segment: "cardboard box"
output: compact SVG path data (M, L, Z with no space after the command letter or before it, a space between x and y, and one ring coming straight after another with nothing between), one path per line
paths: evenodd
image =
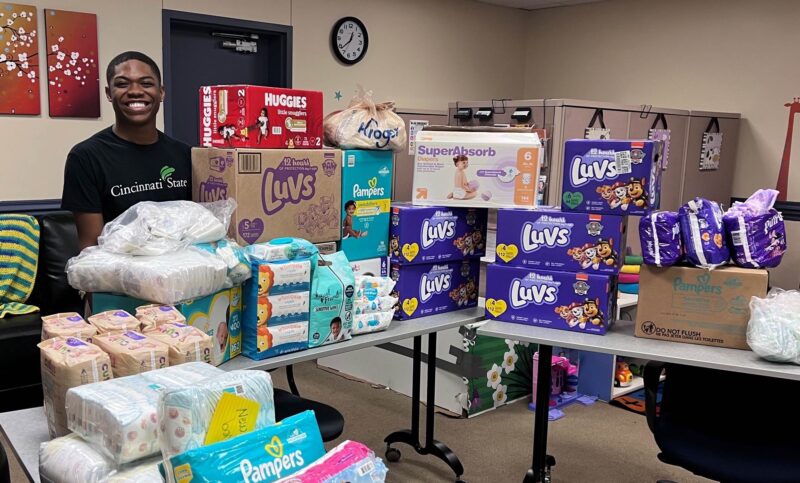
M194 201L203 202L234 198L238 204L228 234L242 244L251 244L289 236L303 238L315 243L339 239L341 224L341 150L265 150L194 148L192 152L193 178L192 196Z
M186 319L186 324L196 327L214 338L214 344L212 354L212 361L213 365L219 365L240 354L242 350L241 326L242 322L242 286L237 286L228 289L224 289L214 294L174 305ZM136 307L153 303L122 295L107 293L93 293L92 306L93 311L98 312L115 309L121 309L134 314Z
M750 316L749 303L751 296L766 297L768 285L768 271L761 269L745 269L733 266L725 266L710 271L698 268L677 266L662 268L644 265L641 270L639 300L634 334L639 337L750 350L746 342L746 330Z
M392 193L393 151L345 150L343 154L341 211L342 215L342 234L341 247L350 261L365 260L388 255L389 215Z
M400 306L394 317L398 319L409 319L469 308L477 305L480 264L479 258L466 260L435 264L407 265L391 264L390 277L397 282L392 295L398 297Z
M624 261L619 254L625 253L626 221L621 216L566 212L555 209L538 210L514 209L501 209L497 211L496 262L500 265L522 266L564 271L617 274Z
M322 92L247 85L202 86L199 91L200 124L199 131L202 146L226 148L241 147L275 149L322 149L323 107Z
M388 276L388 258L384 256L367 260L359 260L349 262L355 276L362 276L367 275L384 277Z
M562 190L562 208L567 211L602 213L614 215L643 215L660 206L661 160L663 145L661 141L637 140L596 140L574 139L566 141L564 151L564 168Z
M426 129L417 134L412 197L414 204L493 208L521 206L532 207L537 204L540 167L541 144L537 135L522 129L508 130L495 129L491 132L465 131L442 131Z

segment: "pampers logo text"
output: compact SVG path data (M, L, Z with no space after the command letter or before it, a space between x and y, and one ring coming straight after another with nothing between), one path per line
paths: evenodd
M357 183L353 187L353 197L368 198L380 196L384 196L385 192L385 187L379 187L371 186L368 188L362 188Z
M704 274L697 277L698 283L686 283L679 277L673 280L673 291L692 292L696 294L707 294L720 295L722 292L722 287L719 285L711 285L708 283L710 279L710 275Z
M617 178L618 173L613 151L609 151L597 150L596 154L593 152L587 153L588 162L584 163L584 158L580 156L573 157L570 169L570 180L573 187L578 187L584 185L590 181L595 180L613 179Z
M526 222L523 226L521 238L521 244L523 252L532 252L537 250L543 246L552 248L559 246L564 246L569 245L571 229L560 226L539 226L530 222Z
M427 302L435 294L442 293L450 289L452 275L447 266L442 267L438 267L434 265L431 272L425 274L421 277L420 286L420 298L422 302ZM438 271L443 269L447 271Z
M296 204L304 200L308 200L314 198L317 166L313 166L308 158L299 159L286 156L276 169L270 168L265 170L262 180L262 207L265 214L270 215L279 211L287 204Z
M464 146L457 146L452 148L430 147L420 144L417 149L417 154L423 156L431 156L435 157L442 156L457 156L461 155L470 156L486 156L493 157L497 154L493 147L483 148L468 148Z
M533 280L527 277L524 279L514 279L511 284L509 294L510 305L513 309L522 308L532 303L537 305L546 304L552 304L556 302L558 297L558 282L554 282L548 277L537 277Z
M244 483L267 481L273 481L281 478L282 473L286 471L291 474L304 465L305 461L301 449L288 454L284 454L283 444L278 436L274 436L264 449L274 459L254 466L249 459L244 459L240 462L239 467Z
M425 219L422 224L421 231L421 242L423 248L428 248L437 242L453 238L455 234L455 221L451 220L444 220L436 222L432 222L430 219Z
M382 130L378 128L378 123L373 117L368 122L360 124L357 132L367 138L375 140L375 147L380 148L386 147L391 140L399 135L399 128L388 129Z

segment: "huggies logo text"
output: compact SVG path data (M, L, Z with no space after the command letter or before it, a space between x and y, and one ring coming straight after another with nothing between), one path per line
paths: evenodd
M526 222L523 226L521 238L521 247L524 252L533 252L544 246L551 248L559 246L565 246L569 244L571 232L569 228L557 226L543 227L537 226L530 222Z
M615 159L603 157L599 159L593 159L584 163L584 158L577 156L573 158L570 168L570 180L573 187L578 187L586 184L591 181L596 180L613 179L617 178L618 173Z
M558 296L558 286L545 283L530 285L519 279L514 279L510 287L509 298L511 307L516 308L522 308L532 303L538 305L556 303Z
M212 129L211 125L212 107L212 90L210 86L204 86L202 89L202 125L203 129L202 138L202 145L206 147L211 147L212 143Z
M267 92L269 93L265 93L265 98L264 103L266 107L277 107L298 108L303 109L307 107L307 100L306 96L292 96L284 94L276 94Z
M438 274L425 274L421 277L420 290L420 298L422 302L427 302L433 295L442 293L450 289L451 283L451 273L440 273Z
M428 219L424 219L422 225L421 237L422 247L425 248L429 248L437 242L453 238L455 234L455 221L449 220L445 220L434 224Z

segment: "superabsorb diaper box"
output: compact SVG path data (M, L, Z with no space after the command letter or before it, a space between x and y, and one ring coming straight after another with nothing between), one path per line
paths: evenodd
M663 143L659 141L637 140L595 140L575 139L566 141L564 151L564 166L562 192L562 206L563 210L610 214L615 215L643 215L660 206L661 160Z
M391 264L390 277L397 282L391 295L398 297L400 307L395 313L395 318L403 320L473 307L477 305L480 264L479 259L473 259L446 263L415 265Z
M495 208L521 206L532 207L536 205L542 148L538 136L529 130L517 129L483 128L491 132L459 130L423 130L417 134L412 196L413 204Z
M441 206L415 206L409 203L395 202L391 206L390 239L390 262L398 264L424 264L455 261L467 258L479 258L485 255L487 232L487 224L488 210L479 208L457 208Z
M332 149L292 150L193 148L192 153L192 172L193 176L192 199L198 202L208 202L231 198L235 199L238 205L230 224L229 235L243 245L266 241L279 237L298 237L316 243L340 239L342 214L341 209L341 151Z
M549 210L501 209L497 211L496 254L496 263L502 265L521 266L563 271L617 274L622 264L621 254L625 253L626 220L619 216L584 213L564 212L553 209Z
M596 334L605 334L615 314L616 295L615 277L608 275L565 272L506 266L491 264L487 267L486 292L486 314L489 318L514 323Z
M393 151L357 150L344 150L342 156L342 193L341 202L342 232L341 249L350 261L369 259L388 255L389 212L392 193Z

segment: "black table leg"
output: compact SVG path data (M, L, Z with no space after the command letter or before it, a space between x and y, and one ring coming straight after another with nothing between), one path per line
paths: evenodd
M437 334L433 331L428 337L427 378L426 433L425 446L420 445L419 420L421 362L421 336L414 337L413 346L412 381L412 411L411 430L403 430L392 433L384 439L387 444L386 459L391 462L399 461L401 455L399 450L390 446L394 443L402 443L410 445L418 454L435 456L447 463L454 472L458 483L464 471L463 466L456 454L445 444L434 439L435 376L436 366L436 350Z
M554 463L553 458L547 455L547 439L549 404L551 385L551 372L552 346L539 345L538 352L537 388L535 396L536 411L534 420L533 451L532 467L528 470L524 479L524 483L550 483L550 468Z

